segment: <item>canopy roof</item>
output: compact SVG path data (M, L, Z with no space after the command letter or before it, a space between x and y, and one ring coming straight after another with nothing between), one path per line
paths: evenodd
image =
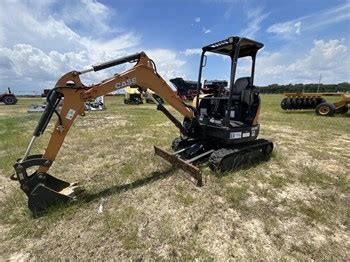
M255 54L260 49L264 46L262 43L246 38L242 38L237 36L233 36L226 39L206 46L202 48L204 50L202 51L207 51L230 56L233 55L232 49L234 49L237 43L240 42L239 58L240 57L251 56Z

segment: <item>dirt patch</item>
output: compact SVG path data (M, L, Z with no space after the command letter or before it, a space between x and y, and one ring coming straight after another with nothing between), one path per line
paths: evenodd
M317 193L321 189L317 188L313 187L314 188L298 183L292 183L294 184L289 184L277 193L277 200L280 202L285 200L289 200L293 201L300 200L304 201L317 199Z

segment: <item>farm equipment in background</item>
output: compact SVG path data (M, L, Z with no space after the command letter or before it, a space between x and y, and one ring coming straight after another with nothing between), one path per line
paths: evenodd
M27 109L27 113L31 113L44 112L47 105L48 104L43 103L45 104L32 104L28 105Z
M0 102L2 102L7 105L15 105L17 102L17 98L13 92L12 94L10 87L8 87L8 91L4 93L0 93Z
M43 98L46 98L51 89L43 89L43 93L42 91L41 96Z
M95 99L88 101L85 102L84 106L84 110L87 111L101 111L105 109L106 109L105 103L104 96L100 96ZM31 113L44 112L47 106L47 96L49 93L50 89L44 89L42 94L41 95L42 98L45 98L42 104L32 104L28 105L27 110L28 113ZM63 106L64 101L63 97L60 102L57 104L56 109L57 110L62 106Z
M343 114L348 112L348 104L350 104L350 93L306 93L300 92L302 93L285 93L282 95L286 96L281 102L281 108L284 110L293 110L310 109L314 109L316 114L322 116L333 116L335 112ZM338 102L332 103L327 102L323 97L327 96L332 97L342 97Z
M197 81L185 80L183 78L177 77L179 78L170 79L170 82L176 87L178 96L183 100L193 100L194 96L195 98L197 94ZM203 85L200 89L200 92L206 94L211 94L216 92L221 93L225 92L225 90L226 90L228 94L228 90L224 89L228 86L228 82L225 80L205 80Z
M228 92L216 92L195 97L192 106L185 104L158 73L154 62L143 52L103 63L82 71L71 71L60 77L55 86L47 96L47 105L34 131L28 146L22 158L18 159L14 165L15 173L10 178L18 182L28 197L28 206L34 213L45 211L48 207L73 200L81 193L81 188L74 183L70 183L57 178L47 173L54 162L67 134L75 119L79 116L84 116L84 103L95 98L129 86L137 86L140 93L153 100L157 107L179 130L180 135L172 141L172 148L174 152L170 153L154 145L155 153L168 161L173 165L186 171L199 187L203 184L202 177L198 164L207 162L212 170L223 172L235 169L243 164L269 159L273 150L273 143L265 139L257 139L260 128L259 120L261 104L258 90L253 84L254 78L256 54L263 44L250 39L233 36L202 48L200 60L197 87L197 94L200 94L202 73L203 68L206 64L207 52L230 57L231 63L230 87ZM98 71L129 62L137 62L133 67L112 77L90 86L82 85L80 75L94 71ZM47 146L43 154L30 154L36 139L43 134L54 113L58 116ZM237 60L250 58L251 64L251 70L248 76L236 79ZM152 90L184 117L181 122L161 103L152 96L148 90ZM64 96L64 103L62 107L58 112L57 105ZM30 172L33 167L37 167L34 172Z
M219 93L225 93L225 91L228 95L228 90L226 90L227 85L228 87L228 82L225 80L205 80L202 89L201 87L201 91L205 94L211 94L216 92Z
M125 93L124 94L124 104L142 104L143 102L142 96L140 92L137 87L132 87L128 86L124 88Z
M183 78L177 77L179 78L170 79L170 82L174 85L177 90L177 95L183 100L190 100L192 101L197 94L197 83L196 81L184 80Z
M47 96L49 93L51 89L43 89L43 91L41 94L42 99L42 103L40 104L31 104L27 106L27 113L33 113L44 112L46 107L47 107ZM63 98L57 106L56 105L56 110L58 110L60 106L64 105L63 104Z
M84 110L87 111L101 111L106 109L105 101L104 96L100 96L90 101L85 102Z

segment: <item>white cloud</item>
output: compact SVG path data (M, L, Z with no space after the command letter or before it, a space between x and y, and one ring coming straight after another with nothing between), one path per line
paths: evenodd
M200 17L196 17L195 20L196 23L198 23L202 20L201 19Z
M68 24L75 22L64 17L58 18L50 9L49 1L44 5L38 5L36 0L32 2L6 1L0 3L0 9L5 10L0 17L0 86L11 86L16 92L34 90L40 93L42 88L51 88L62 74L73 69L81 70L94 64L141 51L139 34L131 31L127 33L114 33L112 37L106 38L101 34L84 35L84 32L76 32ZM185 61L178 58L175 51L164 49L149 50L160 72L164 72L165 78L183 74L181 67L184 65ZM77 9L79 4L82 9L89 10L89 17L82 17L82 21L91 19L89 23L101 16L101 23L97 28L109 28L106 16L112 12L104 5L96 1L84 0L80 2L72 2L72 10ZM87 84L101 80L125 69L132 64L127 64L112 69L84 75L83 81ZM59 13L67 9L63 6ZM31 3L36 10L32 10Z
M246 14L247 14L248 22L248 26L239 33L239 35L250 38L254 37L255 34L260 30L261 26L261 24L265 18L269 16L269 13L264 13L262 9L258 7L257 8L251 9L248 10Z
M182 72L182 68L186 63L186 61L179 58L176 52L168 49L153 49L149 50L146 50L147 55L151 58L156 62L157 69L159 74L166 80L168 80L175 77L180 77L185 75L183 71Z
M198 49L200 48L196 49L185 49L187 50L180 52L186 56L195 55L201 54L202 53L202 49Z
M78 1L69 1L68 5L64 5L62 9L58 11L57 18L63 19L68 26L75 25L79 25L81 31L84 31L85 34L103 35L118 32L114 24L113 27L109 25L109 22L116 18L114 15L114 11L109 8L105 5L95 0L82 0Z
M206 28L203 28L202 31L205 35L206 34L211 33L211 30Z
M267 32L274 34L287 39L291 38L304 32L314 30L318 30L324 27L347 20L350 20L350 2L346 1L343 5L337 6L330 9L324 10L320 12L314 13L310 15L298 18L288 21L274 24L267 28Z
M294 21L294 20L289 22L283 23L275 24L269 27L267 30L268 33L272 33L283 36L284 38L288 38L294 35L299 35L301 31L301 27L302 23L301 21Z
M264 85L274 83L308 83L317 81L319 74L322 74L322 78L325 83L337 83L345 81L349 81L350 59L350 51L345 42L345 40L334 39L329 41L321 40L315 40L311 49L306 54L296 57L292 60L286 61L286 55L282 52L266 53L262 53L262 57L258 56L257 61L256 78L257 84Z
M198 48L191 48L189 49L185 49L185 51L181 51L180 54L187 56L197 55L198 56L202 54L202 49ZM224 61L231 59L227 56L215 53L209 52L208 53L207 51L206 56L214 56L219 57Z
M302 23L299 21L294 24L295 29L295 33L298 34L300 34L301 26Z

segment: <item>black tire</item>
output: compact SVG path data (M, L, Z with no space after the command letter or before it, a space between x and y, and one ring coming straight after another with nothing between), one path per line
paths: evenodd
M317 106L324 103L328 103L327 102L324 98L319 98L321 97L317 98L316 97L314 108L316 109Z
M304 109L308 109L308 99L306 98L301 98L302 100L302 108Z
M336 113L344 114L348 112L349 108L346 106L344 106L336 110Z
M316 115L325 116L333 116L335 112L336 109L334 105L330 103L325 102L318 105L317 106L315 110Z
M290 98L287 98L285 102L285 105L287 110L291 110L292 109L291 100Z
M287 104L286 102L288 98L284 98L281 102L281 107L283 110L287 110L288 109Z
M310 101L310 107L313 109L315 109L318 104L317 100L314 98L313 97Z
M5 95L7 96L4 96L2 100L3 100L3 102L7 105L13 105L17 103L17 100L15 96L9 95Z
M296 108L299 109L304 109L303 106L303 98L296 98Z

